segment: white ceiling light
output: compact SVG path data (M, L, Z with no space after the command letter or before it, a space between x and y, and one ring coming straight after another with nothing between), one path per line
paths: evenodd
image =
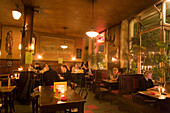
M87 31L86 34L87 36L92 37L96 37L99 33L95 31L94 30L93 26L94 14L94 0L92 0L92 19L91 26L92 26L90 31Z
M96 37L99 33L94 31L94 29L92 27L91 30L86 32L86 35L90 37Z
M68 48L68 47L65 43L65 41L63 45L60 45L60 47L64 49ZM65 31L67 28L68 27L63 27L64 31L64 35L65 35Z
M68 46L66 45L60 45L60 47L64 49L68 48Z
M21 16L21 12L17 11L18 10L13 10L12 13L13 18L16 20L18 20Z
M18 4L16 4L16 9L12 10L12 15L15 20L18 20L21 16L21 12L18 7Z

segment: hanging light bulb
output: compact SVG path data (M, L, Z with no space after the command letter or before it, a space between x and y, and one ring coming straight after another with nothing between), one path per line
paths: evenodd
M68 46L66 45L60 45L60 47L64 49L68 48Z
M65 45L65 41L64 44L59 46L63 49L69 48L67 47L69 46ZM63 27L64 31L64 35L65 35L65 31L67 28L68 27Z
M92 0L92 19L91 26L92 26L90 31L87 31L86 34L87 36L92 37L96 37L99 33L95 31L94 30L93 26L94 14L94 0Z
M15 20L18 20L21 16L21 11L20 13L17 3L16 5L16 9L12 10L12 15Z
M18 10L13 10L12 13L13 18L16 20L18 20L21 16L21 12L17 11Z
M99 33L94 31L94 29L92 27L91 30L86 32L86 35L90 37L96 37Z

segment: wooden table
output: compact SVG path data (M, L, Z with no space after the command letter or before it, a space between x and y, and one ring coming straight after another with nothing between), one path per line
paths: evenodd
M15 86L8 86L10 87L6 86L2 86L4 87L0 87L0 91L2 94L4 98L5 108L5 113L8 113L8 108L9 102L12 102L11 97L11 95L12 91L17 87ZM10 113L12 113L12 106L10 103Z
M53 92L53 88L52 88L49 86L39 86L38 91L39 89L39 103L40 113L47 113L56 112L58 110L62 110L74 108L78 108L78 113L84 113L84 103L87 101L85 100L73 90L69 87L68 86L67 97L67 101L59 101L54 95L56 94Z
M115 80L101 79L103 80L101 81L109 87L109 91L111 91L112 87L114 87L114 86L119 84L120 83L116 80Z
M170 109L169 107L170 105L170 99L169 101L170 97L170 93L166 93L166 92L162 94L161 95L158 91L154 91L153 90L149 91L139 91L138 94L142 95L140 96L148 97L144 99L153 100L154 98L155 102L154 102L156 106L156 107L153 108L159 113L169 113Z
M140 91L137 93L147 96L160 100L164 100L165 99L170 98L170 93L166 93L166 92L163 94L161 94L157 91L152 90L148 91ZM154 93L154 94L153 95L153 93Z

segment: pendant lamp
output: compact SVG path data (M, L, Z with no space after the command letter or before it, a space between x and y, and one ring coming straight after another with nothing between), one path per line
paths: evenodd
M18 20L21 16L21 11L19 9L18 4L16 4L16 9L13 9L12 11L12 15L15 20Z
M90 30L86 32L86 35L90 37L96 37L99 33L95 31L94 30L93 24L94 16L94 0L92 0L92 19L91 26L92 26Z
M69 46L65 45L65 41L64 44L63 44L59 46L63 49L69 48L67 47ZM64 29L64 34L65 36L65 31L67 28L68 27L63 27Z

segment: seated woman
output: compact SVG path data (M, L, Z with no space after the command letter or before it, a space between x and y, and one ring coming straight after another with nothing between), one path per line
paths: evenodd
M78 65L76 63L74 67L72 67L72 73L77 73L77 72L79 69Z
M108 75L110 76L106 77L110 80L117 80L117 82L119 77L118 68L113 68L113 73L111 74Z
M84 72L85 75L88 75L88 71L89 71L88 67L84 66L86 65L84 63L83 66L81 68Z
M152 72L148 70L144 72L144 77L139 80L139 89L140 91L144 91L154 89L158 88L156 87L158 86L154 86L152 80L151 81L152 76Z
M44 67L40 72L41 73L43 73L49 70L49 68L48 64L45 64Z

